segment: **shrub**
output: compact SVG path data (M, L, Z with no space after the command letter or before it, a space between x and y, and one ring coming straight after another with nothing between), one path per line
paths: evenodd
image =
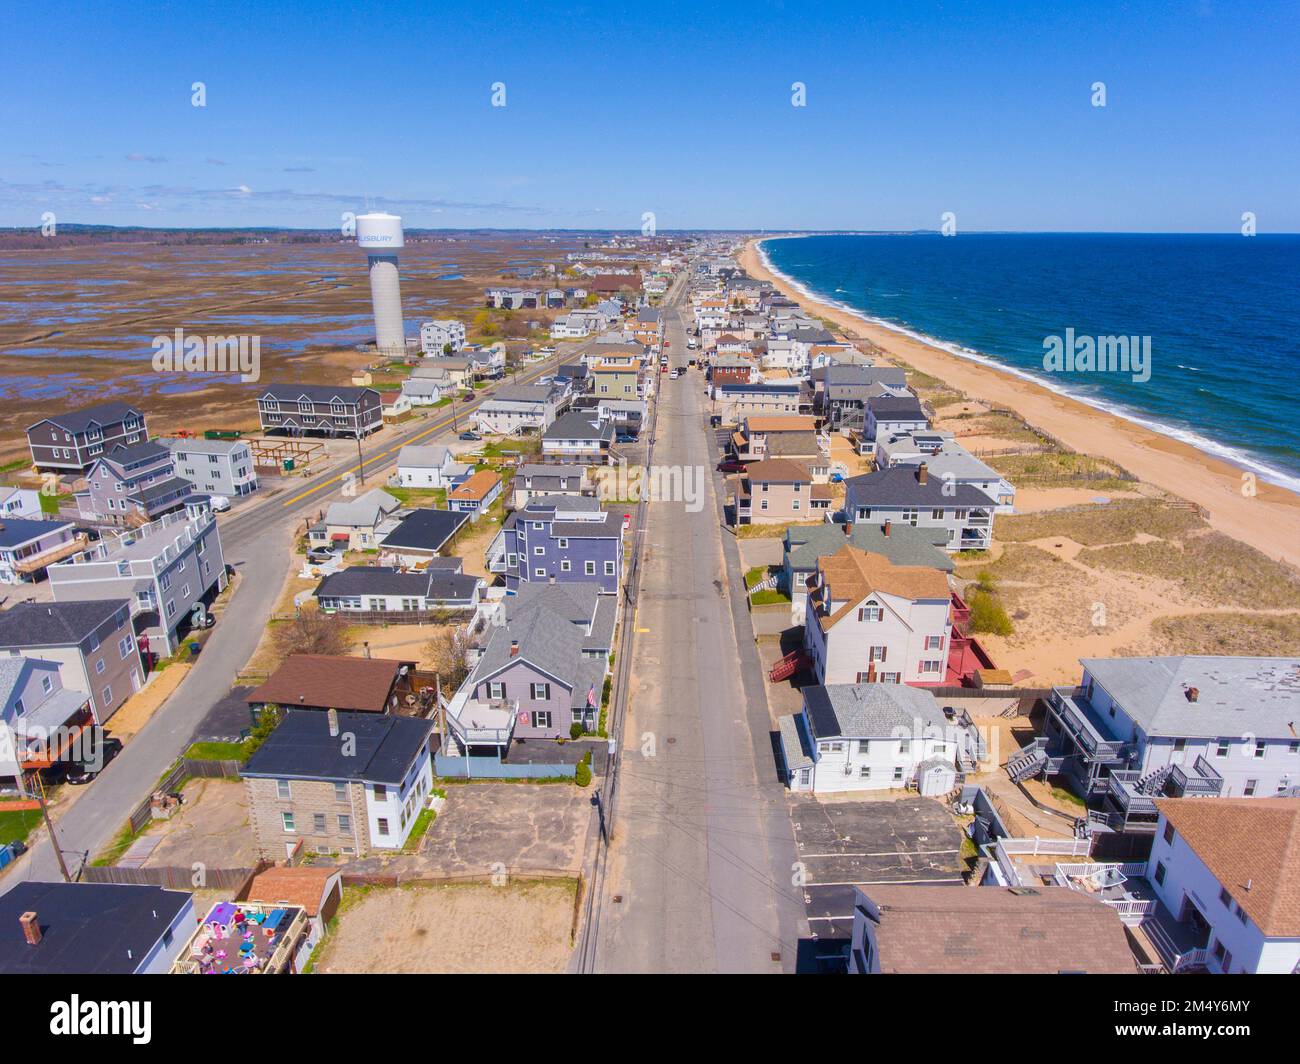
M988 633L1001 636L1009 636L1013 630L1012 622L998 599L987 591L977 590L970 598L968 604L970 608L970 627L973 632Z
M591 754L589 750L583 757L576 767L574 780L577 786L584 788L590 785L592 778L590 766Z
M570 738L576 740L580 738L583 733L583 726L577 722L571 723L570 732Z

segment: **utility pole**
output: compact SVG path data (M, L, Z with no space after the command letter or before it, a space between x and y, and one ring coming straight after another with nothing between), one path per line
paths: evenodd
M364 485L365 478L361 438L360 431L356 437L359 469L359 480L361 485Z
M55 831L54 826L49 815L43 785L38 772L37 777L39 795L38 800L46 828L63 878L66 883L71 883L72 879L65 862Z

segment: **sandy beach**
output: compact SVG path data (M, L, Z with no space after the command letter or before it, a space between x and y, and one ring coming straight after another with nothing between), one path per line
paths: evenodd
M1010 409L1073 450L1117 463L1135 477L1205 508L1211 528L1258 549L1269 556L1300 569L1300 496L1258 480L1240 469L1202 453L1188 445L1056 393L1018 377L954 355L808 297L766 269L757 249L758 240L751 240L740 252L739 262L751 276L766 280L811 312L835 324L849 336L872 341L892 361L940 379L971 398Z

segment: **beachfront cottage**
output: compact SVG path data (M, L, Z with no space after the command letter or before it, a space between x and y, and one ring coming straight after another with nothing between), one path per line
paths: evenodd
M571 411L560 417L544 432L541 443L542 453L548 460L602 464L608 463L615 436L615 420L590 410Z
M876 460L878 468L883 469L898 466L917 466L926 462L930 476L942 483L963 484L977 488L995 501L995 513L1014 513L1015 488L1008 480L990 466L973 455L947 432L936 432L927 429L893 433L876 440Z
M124 403L111 402L67 413L54 415L29 426L26 432L33 462L39 469L60 472L81 473L88 469L97 459L117 445L130 446L144 442L148 437L145 415L137 408Z
M868 398L866 402L864 438L873 442L883 436L904 432L924 430L928 427L928 419L922 409L919 400L912 396L881 395Z
M503 489L503 483L499 474L491 470L480 470L449 491L447 497L449 511L469 514L471 522L476 522L492 505L501 494Z
M735 480L734 493L731 499L735 524L776 524L817 519L812 495L813 477L804 464L787 458L770 458L751 463Z
M818 409L831 429L865 430L867 402L874 396L886 392L902 395L906 394L905 372L900 368L842 364L838 362L812 371L813 385L821 400Z
M405 843L431 793L433 753L438 743L432 719L358 712L290 710L240 770L249 798L249 816L261 858L281 861L300 848L307 852L363 857L371 853L396 851Z
M721 417L724 423L733 424L755 415L776 415L799 414L802 403L802 396L800 384L794 381L773 383L719 384L711 383L712 398L716 404L716 411Z
M781 717L778 721L785 781L792 791L816 794L892 790L915 785L924 794L945 794L955 786L959 749L964 763L973 763L974 742L962 727L948 723L931 693L902 685L869 683L804 686L802 713Z
M507 589L515 592L523 583L594 583L609 594L618 591L623 565L623 525L626 518L622 511L605 511L596 498L585 496L541 496L528 500L525 506L511 513L485 554L489 572L504 574Z
M250 710L250 717L255 723L267 706L287 707L324 712L329 709L344 710L359 714L385 714L397 712L408 704L408 697L415 695L411 674L417 663L407 660L315 654L290 654L263 684L247 692L245 700Z
M868 683L935 685L944 683L952 633L952 595L945 572L927 567L896 565L883 555L868 553L850 545L841 547L835 554L819 558L807 599L803 644L819 684Z
M250 445L245 440L216 440L181 438L165 438L159 441L170 449L175 463L176 474L190 482L194 491L234 498L253 493L258 488L258 479Z
M269 384L261 391L257 399L258 411L262 431L268 434L306 435L359 438L380 430L383 420L381 395L377 390L367 387L336 387L331 385Z
M468 513L432 508L419 508L407 513L391 528L386 527L379 539L379 564L407 567L440 565L447 560L442 556L456 536L471 518Z
M0 657L0 791L26 795L40 789L34 778L38 771L69 755L69 750L84 728L95 723L89 697L85 692L63 688L59 661L30 657Z
M920 462L917 466L902 465L847 479L844 513L850 521L897 525L941 530L946 538L945 548L950 551L989 549L992 542L992 516L997 504L986 492L969 484L950 484L929 475L928 463Z
M1012 779L1024 779L1047 772L1061 777L1095 808L1090 820L1095 830L1152 831L1157 818L1155 800L1159 796L1268 797L1300 795L1300 658L1178 656L1170 657L1082 659L1083 673L1080 685L1055 687L1048 701L1042 736L1007 763Z

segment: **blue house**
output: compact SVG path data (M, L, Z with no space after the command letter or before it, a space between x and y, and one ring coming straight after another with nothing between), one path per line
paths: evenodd
M486 553L489 572L504 574L508 591L515 592L522 583L538 582L555 583L589 582L598 584L602 591L612 593L619 589L623 562L623 514L603 511L597 499L585 496L542 496L532 499L509 516Z

